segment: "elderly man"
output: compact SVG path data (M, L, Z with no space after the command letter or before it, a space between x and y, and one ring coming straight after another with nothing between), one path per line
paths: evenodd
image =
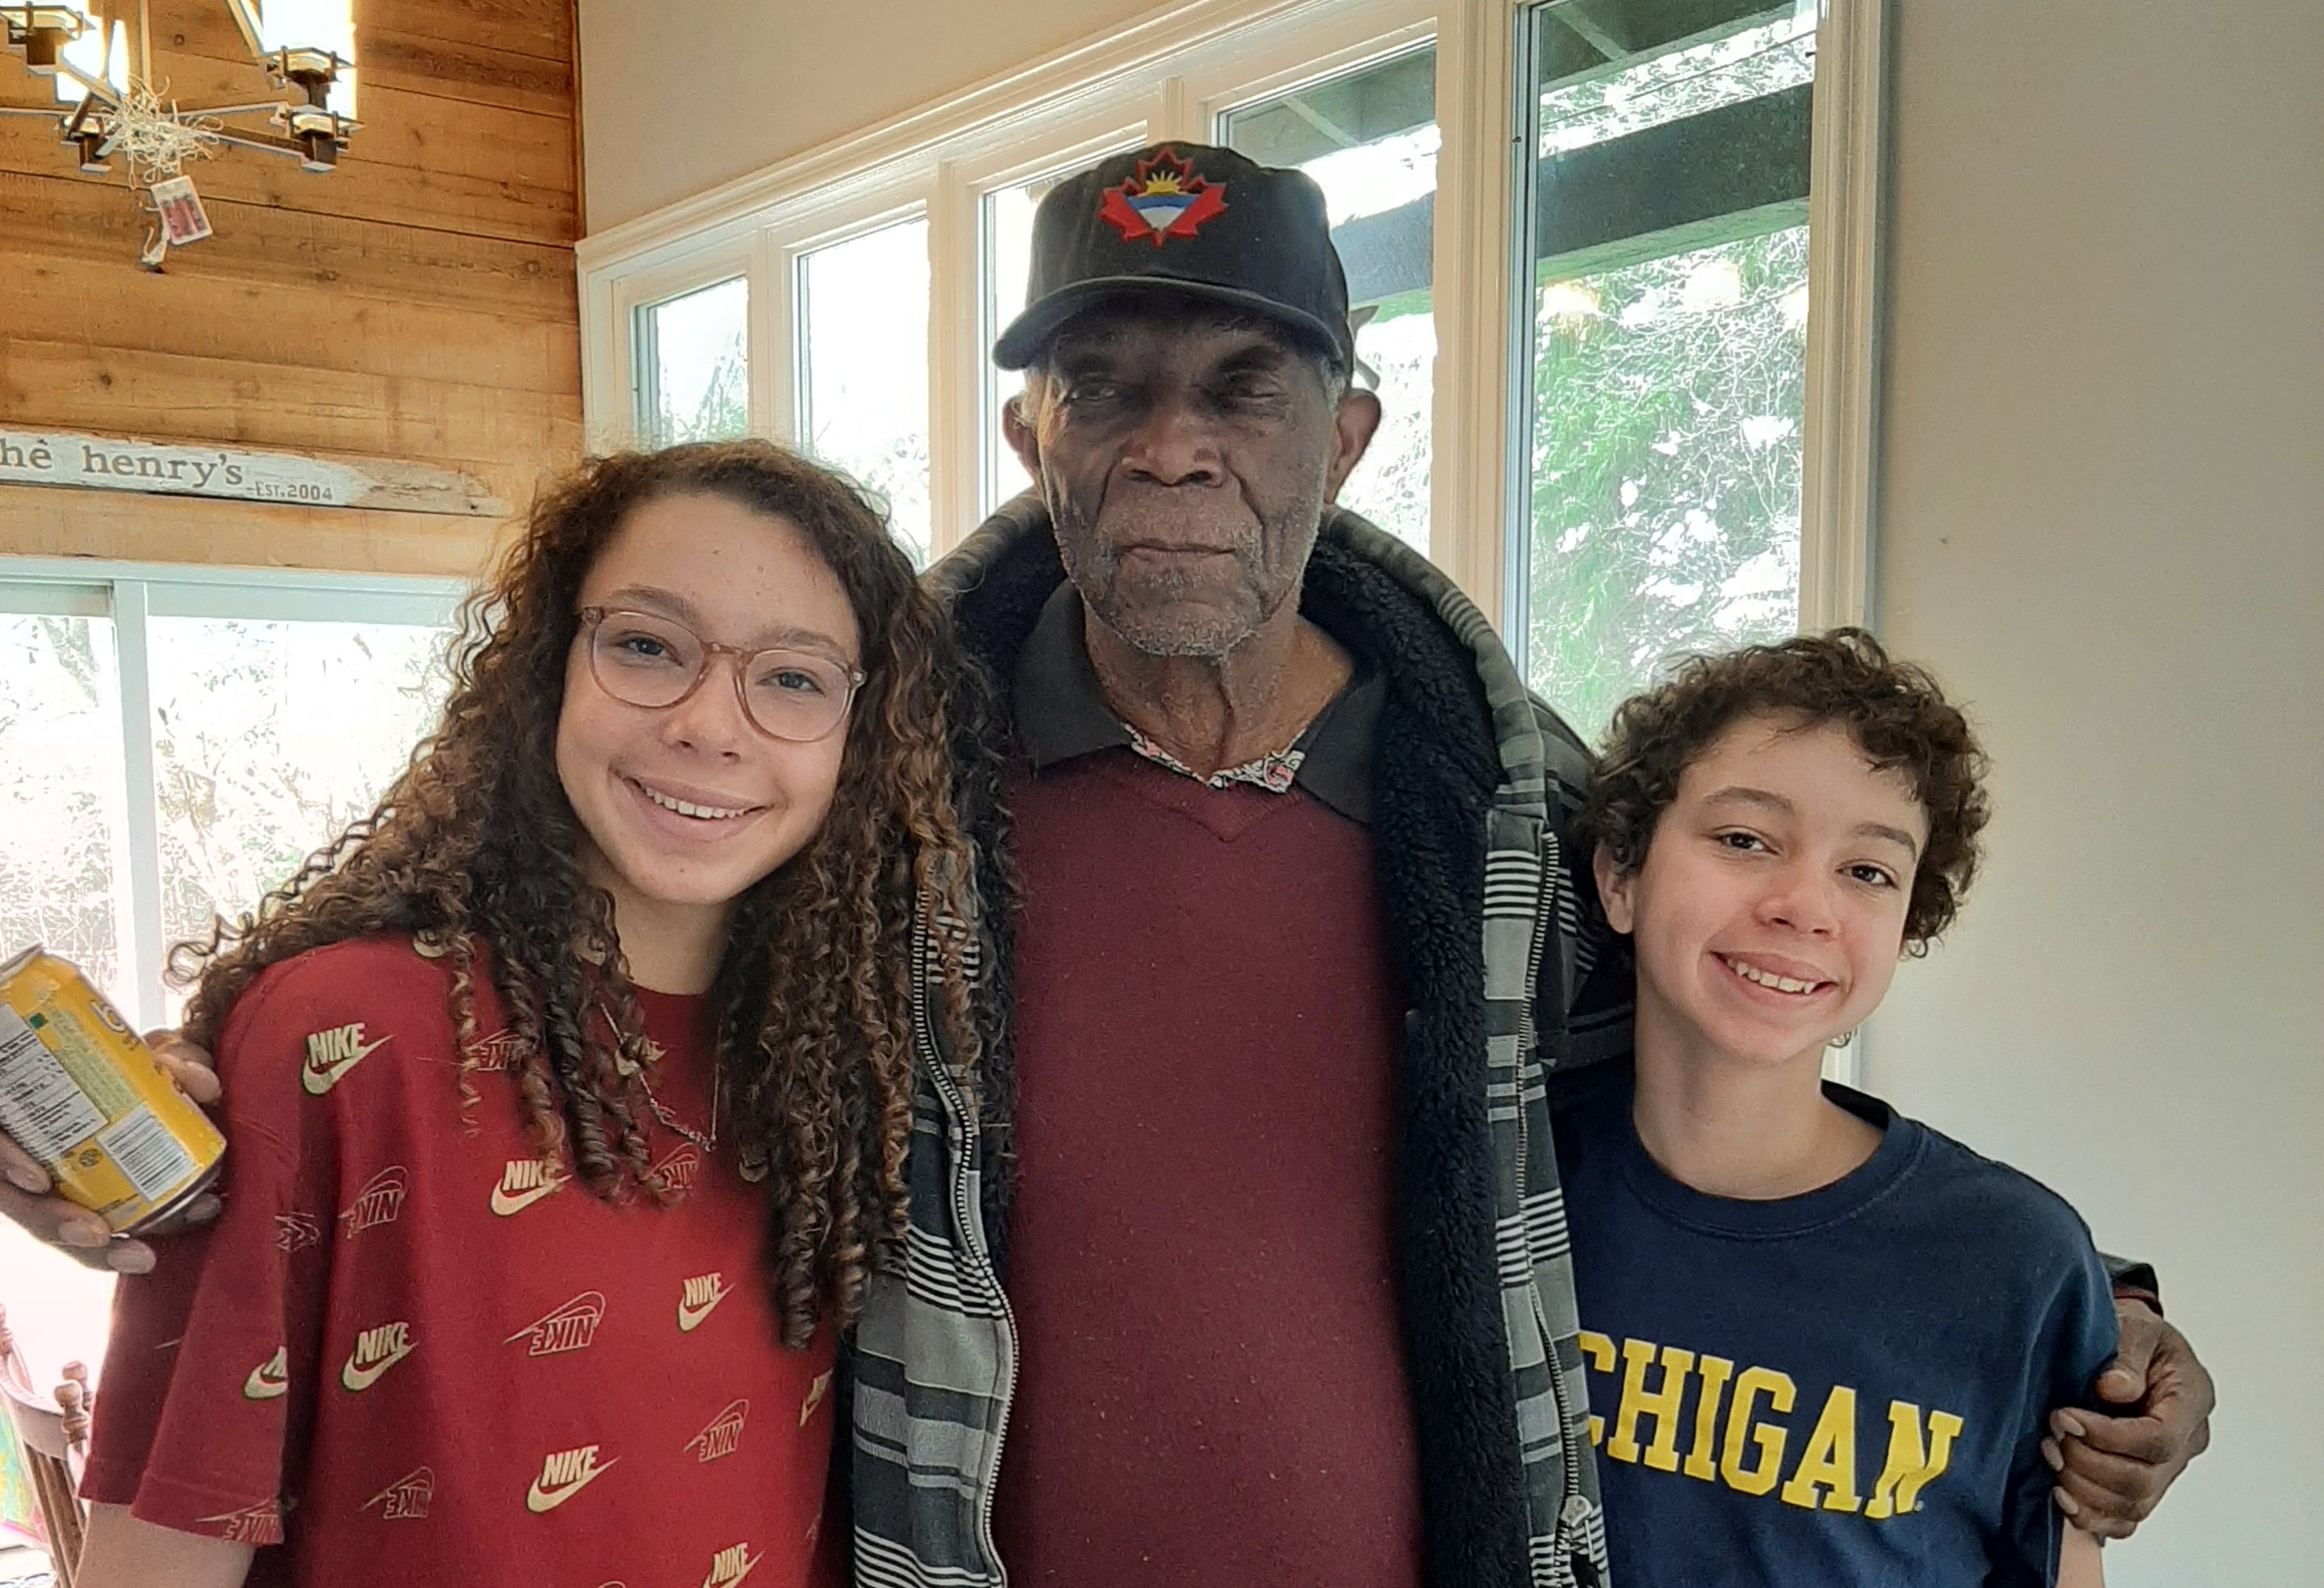
M1589 752L1526 689L1483 616L1425 560L1331 503L1379 421L1378 400L1354 388L1345 287L1315 186L1219 149L1174 145L1115 158L1052 190L1038 211L1029 305L995 349L1027 382L1004 423L1038 490L1003 509L933 575L1010 706L1016 747L1007 779L1021 904L994 965L1014 1026L982 1122L949 1085L932 1086L915 1149L915 1240L908 1268L867 1315L857 1353L853 1501L861 1582L1071 1583L1505 1585L1602 1581L1605 1571L1544 1079L1627 1048L1629 967L1603 935L1568 838ZM2126 1533L2202 1441L2211 1390L2184 1343L2138 1295L2126 1296L2115 1399L2144 1406L2064 1443L2062 1487L2086 1523Z
M911 1165L912 1232L905 1266L875 1284L852 1354L850 1492L858 1583L1071 1585L1387 1584L1445 1588L1602 1582L1605 1566L1546 1096L1551 1075L1618 1056L1628 1045L1629 965L1600 928L1569 836L1589 752L1526 688L1482 614L1424 559L1330 503L1374 434L1379 402L1352 386L1346 290L1315 186L1222 150L1180 144L1115 158L1052 190L1038 215L1029 305L995 349L1027 382L1005 424L1038 489L1006 507L933 573L1011 719L1004 782L1017 905L986 924L983 962L995 1054L974 1094L938 1056L924 1067ZM2061 1441L2061 1490L2094 1531L2126 1534L2205 1440L2211 1387L2182 1340L2134 1288L2109 1398L2137 1407ZM56 1205L7 1194L0 1210L54 1230Z

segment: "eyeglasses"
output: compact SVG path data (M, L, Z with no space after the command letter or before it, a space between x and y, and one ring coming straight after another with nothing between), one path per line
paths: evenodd
M844 722L854 692L867 675L814 653L779 647L754 651L706 641L675 620L644 613L590 606L579 612L593 678L610 697L629 705L652 709L670 708L689 697L701 684L711 655L723 653L735 660L734 684L747 719L764 734L788 742L809 743L825 738Z

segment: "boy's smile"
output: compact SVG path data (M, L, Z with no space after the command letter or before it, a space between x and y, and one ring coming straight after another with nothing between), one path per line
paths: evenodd
M1898 959L1915 863L1926 836L1926 816L1902 774L1875 770L1845 729L1830 724L1803 729L1764 716L1737 722L1683 771L1675 799L1659 818L1639 870L1623 876L1601 851L1598 876L1611 925L1634 936L1637 956L1639 1045L1703 1061L1768 1066L1806 1057L1858 1023L1884 996Z

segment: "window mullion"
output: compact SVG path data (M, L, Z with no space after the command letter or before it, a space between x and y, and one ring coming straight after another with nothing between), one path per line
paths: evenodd
M979 522L982 493L982 408L984 385L981 306L984 294L980 196L954 164L945 162L936 167L927 205L930 284L928 326L928 417L931 559L942 556L966 537Z
M1809 208L1809 301L1805 379L1799 620L1803 632L1867 623L1872 615L1872 546L1878 372L1880 198L1883 151L1884 7L1876 0L1835 0L1819 18L1814 79Z
M120 924L123 991L131 1005L130 1015L140 1029L151 1029L162 1019L163 933L151 668L147 625L150 593L144 580L123 578L111 585L124 793L124 856L128 882L127 919Z
M752 434L795 445L798 420L794 299L790 263L776 233L770 228L759 231L752 239L748 274L747 368Z
M1441 11L1437 41L1440 145L1434 224L1437 357L1434 403L1430 554L1490 618L1506 625L1504 547L1515 531L1508 522L1525 493L1510 489L1510 459L1518 453L1511 426L1512 338L1509 302L1515 50L1517 22L1508 0L1454 0ZM1513 651L1521 650L1521 633L1504 626Z
M658 446L662 444L658 383L659 353L656 320L650 309L641 307L630 309L631 337L631 430L640 446Z
M1536 423L1534 383L1530 376L1534 335L1534 253L1540 209L1531 156L1539 138L1540 105L1528 64L1536 58L1538 29L1549 24L1545 11L1529 7L1514 14L1506 31L1508 66L1502 96L1507 115L1504 161L1508 223L1499 239L1503 291L1497 311L1504 361L1499 379L1503 396L1499 509L1496 519L1501 585L1497 606L1486 608L1499 620L1504 644L1522 678L1529 677L1532 439Z
M779 439L803 453L812 449L811 353L808 332L810 307L807 278L807 251L787 245L777 249L778 267L773 273L780 292L786 337L779 375L788 397L788 425Z
M1157 87L1148 114L1148 143L1156 143L1179 139L1208 143L1219 136L1214 126L1206 125L1185 77L1172 73Z

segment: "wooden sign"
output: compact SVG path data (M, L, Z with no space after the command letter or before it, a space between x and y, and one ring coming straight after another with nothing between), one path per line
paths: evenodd
M505 515L510 510L475 478L448 468L375 459L336 457L0 428L0 483L56 485L332 507L348 507L482 516Z

